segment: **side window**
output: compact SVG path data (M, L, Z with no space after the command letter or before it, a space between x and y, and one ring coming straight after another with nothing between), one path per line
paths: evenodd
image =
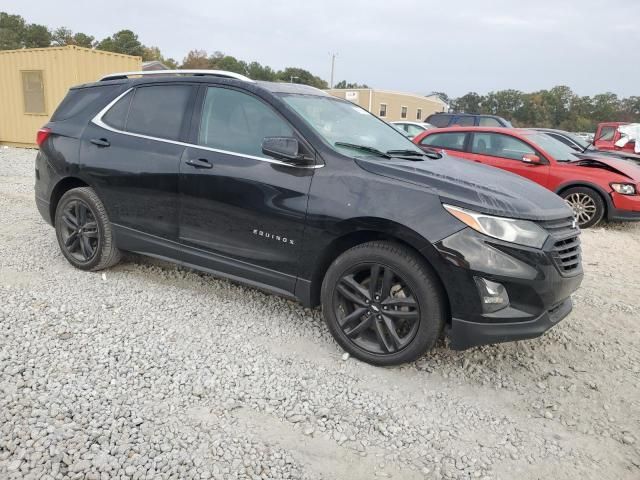
M215 87L209 87L203 104L198 143L207 147L255 156L262 156L262 142L265 137L276 136L283 136L292 137L294 133L290 125L283 119L269 106L260 100L250 95L232 89Z
M115 103L102 118L102 121L106 124L118 130L124 131L130 104L134 93L130 91Z
M467 134L463 132L448 132L446 133L440 133L429 135L422 140L421 145L424 145L454 150L463 150L466 136Z
M500 127L502 126L499 121L494 118L490 117L480 117L479 122L479 126L494 127Z
M510 136L496 133L474 133L473 140L471 146L471 152L473 153L498 157L516 160L521 160L525 154L536 154L534 149L520 140Z
M473 126L475 125L475 121L474 117L468 116L459 116L454 119L453 124L453 125L460 126Z
M125 130L133 133L137 133L159 138L175 140L179 138L189 98L193 88L188 85L155 85L151 86L139 87L134 92L125 126Z
M614 139L616 128L611 126L604 126L606 127L602 127L598 140L608 141L612 141Z
M438 115L433 115L427 118L428 123L440 128L448 126L450 121L451 117L450 115L445 115L442 114Z

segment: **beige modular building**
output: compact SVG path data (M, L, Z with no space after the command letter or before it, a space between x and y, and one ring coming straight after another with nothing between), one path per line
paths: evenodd
M34 146L37 129L46 123L71 86L94 81L110 73L122 71L140 71L143 65L139 57L72 46L0 51L0 143L18 146Z
M328 93L334 96L348 100L362 107L372 113L387 121L398 121L403 120L420 122L433 113L447 111L446 106L442 101L414 94L366 88L357 89L328 89Z

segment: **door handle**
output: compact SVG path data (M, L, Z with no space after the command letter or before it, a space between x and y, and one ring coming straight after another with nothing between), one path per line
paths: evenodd
M198 158L200 159L192 159L188 160L184 163L195 168L205 169L209 169L213 168L213 167L212 163L208 160L203 158Z
M95 138L90 140L91 143L98 146L99 147L108 147L110 146L110 142L105 138Z

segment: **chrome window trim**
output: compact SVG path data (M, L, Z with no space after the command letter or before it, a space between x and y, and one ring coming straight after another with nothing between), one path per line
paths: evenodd
M120 130L110 126L103 121L104 115L122 98L136 87L131 87L118 96L110 102L92 118L91 122L100 127L112 132L135 137L183 146L196 148L223 154L256 160L278 165L295 168L312 169L322 168L324 164L304 165L297 165L270 158L257 156L214 148L201 145L184 142L130 132Z

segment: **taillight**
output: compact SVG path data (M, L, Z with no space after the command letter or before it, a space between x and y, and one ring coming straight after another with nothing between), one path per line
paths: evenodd
M47 139L51 133L51 129L46 127L43 127L37 131L36 141L39 147L40 146L47 140Z

